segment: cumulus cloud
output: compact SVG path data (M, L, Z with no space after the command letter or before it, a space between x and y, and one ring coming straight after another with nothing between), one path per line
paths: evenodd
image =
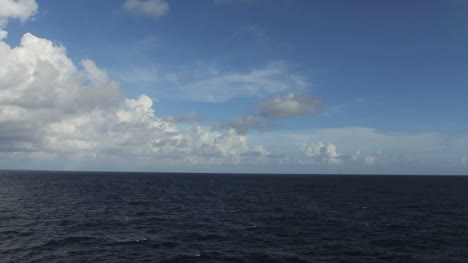
M189 131L179 129L174 122L198 118L196 113L170 119L158 117L154 109L153 100L147 96L142 95L135 99L122 99L119 84L109 79L105 71L97 67L93 60L83 60L78 67L67 57L65 48L54 44L48 40L40 38L28 33L24 35L18 47L12 48L4 42L0 40L0 153L1 157L47 159L63 156L70 158L91 158L98 159L133 158L149 160L159 159L183 160L193 162L237 162L265 158L269 153L262 147L248 145L246 136L238 135L233 129L223 133L196 127Z
M381 154L381 150L376 151L374 154L368 155L362 155L360 149L351 154L338 153L336 145L332 143L325 144L321 142L319 142L313 145L303 145L301 146L307 159L302 163L309 164L316 164L339 165L347 164L362 165L371 166L377 163Z
M223 133L207 131L198 126L185 133L177 128L174 124L156 116L151 98L143 95L136 99L125 99L121 105L114 111L109 113L102 111L94 111L81 116L51 125L47 133L47 145L57 152L75 154L81 151L96 157L105 159L112 158L134 158L150 160L155 158L160 159L183 160L195 163L216 161L220 162L231 161L238 162L242 160L242 154L256 149L247 145L247 137L239 136L233 131Z
M2 30L6 27L9 19L19 19L22 23L28 19L36 14L38 6L35 0L0 0L0 40L7 36L7 31Z
M319 98L310 96L305 94L293 94L291 93L284 97L275 96L265 100L260 101L252 112L256 116L268 118L286 118L310 115L318 112L319 109L323 106L323 102Z
M314 163L322 163L334 165L338 165L343 163L342 157L341 154L337 153L335 144L330 143L324 144L321 142L311 146L306 146L305 149L304 153L309 159L311 161Z
M118 83L108 80L105 73L97 68L92 60L83 60L79 69L66 55L65 47L56 46L48 40L39 38L27 33L22 38L19 47L12 48L4 42L0 42L0 147L4 151L36 152L43 151L43 140L48 129L55 123L91 112L97 109L106 109L117 104L120 99L120 91Z
M105 107L115 104L119 99L120 93L119 84L108 80L105 72L97 68L94 62L90 60L82 60L81 69L77 68L71 60L67 57L65 48L61 46L55 46L51 41L39 38L27 33L22 38L19 46L14 48L9 47L5 42L0 42L0 103L4 112L1 118L28 121L46 118L51 120L59 118L61 114L70 115L91 110L97 107Z
M169 11L169 3L165 0L125 0L123 8L128 11L136 14L158 18L167 15Z

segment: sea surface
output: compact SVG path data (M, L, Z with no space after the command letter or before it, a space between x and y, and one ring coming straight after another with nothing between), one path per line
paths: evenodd
M221 262L464 262L468 262L468 177L432 176L270 175L136 173L50 172L0 171L0 262Z

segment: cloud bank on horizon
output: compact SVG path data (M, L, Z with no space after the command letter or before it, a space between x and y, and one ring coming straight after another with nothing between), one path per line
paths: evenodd
M137 56L125 60L129 67L115 70L104 58L105 69L100 67L100 62L87 57L76 63L64 46L32 33L24 33L17 47L7 43L9 24L18 21L27 29L26 21L38 16L40 7L35 0L0 0L0 165L6 168L24 168L24 159L31 163L30 169L52 168L57 169L109 169L108 163L121 162L128 165L122 169L157 171L280 172L321 173L335 172L352 173L420 173L435 171L439 173L464 173L468 167L468 135L462 132L457 135L449 135L437 132L383 132L357 125L334 125L325 105L329 103L321 97L312 95L324 88L314 86L307 73L279 58L269 59L248 68L227 70L222 67L195 61L171 64L151 61L152 68ZM170 2L163 0L126 0L119 8L137 16L170 19ZM211 1L212 5L245 3L250 1L223 1ZM112 80L113 73L126 71L130 73L117 75L118 80ZM353 102L360 96L352 94L347 101ZM336 108L351 107L339 105L334 102ZM362 104L368 104L368 99L361 99ZM146 23L161 23L150 19ZM151 78L131 77L146 75ZM136 86L149 87L142 90ZM326 96L332 102L334 97ZM139 70L135 73L135 64Z

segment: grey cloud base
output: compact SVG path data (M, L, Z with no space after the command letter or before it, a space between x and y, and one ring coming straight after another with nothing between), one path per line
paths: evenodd
M214 130L223 130L234 129L239 134L246 134L251 128L260 131L267 131L271 130L273 123L272 119L283 118L292 118L316 114L324 105L323 101L316 97L305 94L295 94L291 93L283 97L279 96L274 96L264 100L259 101L252 110L250 115L243 117L238 117L224 123L216 123L213 127Z

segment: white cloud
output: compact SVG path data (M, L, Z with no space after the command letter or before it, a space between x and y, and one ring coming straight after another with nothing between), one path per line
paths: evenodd
M446 173L461 173L460 156L467 156L468 134L452 136L436 133L399 133L383 132L373 128L363 127L342 127L338 128L323 128L299 130L274 130L270 132L259 134L253 133L249 135L250 141L267 146L273 152L286 152L297 161L305 158L305 147L311 147L321 141L330 143L336 146L339 159L344 161L340 166L342 170L333 172L364 172L368 171L394 173L414 173L427 174L439 172ZM317 163L319 162L306 159L304 163ZM448 163L452 163L454 168L446 168ZM326 167L322 165L319 169Z
M165 0L125 0L123 7L126 10L133 13L146 16L150 16L156 18L158 18L167 15L169 11L169 3Z
M80 71L67 56L65 48L61 46L56 46L50 41L36 37L28 33L22 37L20 46L11 49L5 42L0 42L0 105L14 117L21 117L25 121L43 120L45 118L52 120L58 118L60 114L71 115L91 110L97 107L108 107L118 102L120 94L119 84L108 80L105 73L97 68L92 60L82 60L82 67ZM8 118L4 111L2 118Z
M383 149L386 153L411 155L415 154L428 155L432 152L437 151L447 151L450 147L456 154L463 146L462 140L459 142L455 139L449 140L436 133L387 133L379 131L375 128L363 127L342 127L340 128L328 128L314 129L291 132L288 135L289 139L295 141L299 144L308 143L308 144L319 141L329 141L337 145L346 152L355 152L357 148L363 153L374 153L378 149Z
M321 142L318 143L311 146L307 146L306 145L304 154L314 163L322 163L334 165L338 165L343 163L343 160L341 158L341 154L337 153L335 144L330 143L324 144Z
M32 16L36 14L38 6L35 0L0 0L0 29L5 27L7 23L9 18L18 19L23 22L30 18Z
M8 33L9 32L0 29L0 40L1 40L7 37Z
M1 40L7 37L8 33L7 31L3 30L6 26L9 19L18 19L22 22L24 22L28 19L36 14L38 6L35 0L0 0L0 40Z
M369 155L361 155L361 151L358 150L351 154L338 153L336 145L332 143L323 144L322 141L311 146L307 145L302 145L300 148L304 149L304 154L309 158L301 163L306 164L317 164L340 165L344 165L342 164L358 166L361 165L372 166L378 163L381 153L380 149L373 154Z
M165 159L195 162L244 162L265 158L269 153L262 147L248 145L246 136L238 135L233 129L223 133L195 127L189 131L181 130L175 126L175 121L199 118L196 114L168 119L158 117L153 108L153 100L147 96L142 95L136 99L121 99L119 84L109 79L105 71L97 67L93 61L88 59L81 62L81 66L77 66L68 58L64 47L55 45L51 41L37 37L29 33L24 35L19 46L12 48L0 40L0 156L7 158L39 158L52 159L62 155L71 159L83 158L100 159L129 159L160 160Z
M227 162L231 161L238 162L242 160L242 154L256 149L248 146L246 137L237 135L232 130L225 133L207 131L199 127L194 127L188 132L180 131L174 124L156 116L152 107L153 103L149 97L143 95L136 99L127 99L113 112L96 111L49 126L46 137L48 146L58 152L67 152L71 150L70 154L74 155L78 152L83 151L98 158L133 158L150 160L155 159L186 160L194 163L201 162Z

